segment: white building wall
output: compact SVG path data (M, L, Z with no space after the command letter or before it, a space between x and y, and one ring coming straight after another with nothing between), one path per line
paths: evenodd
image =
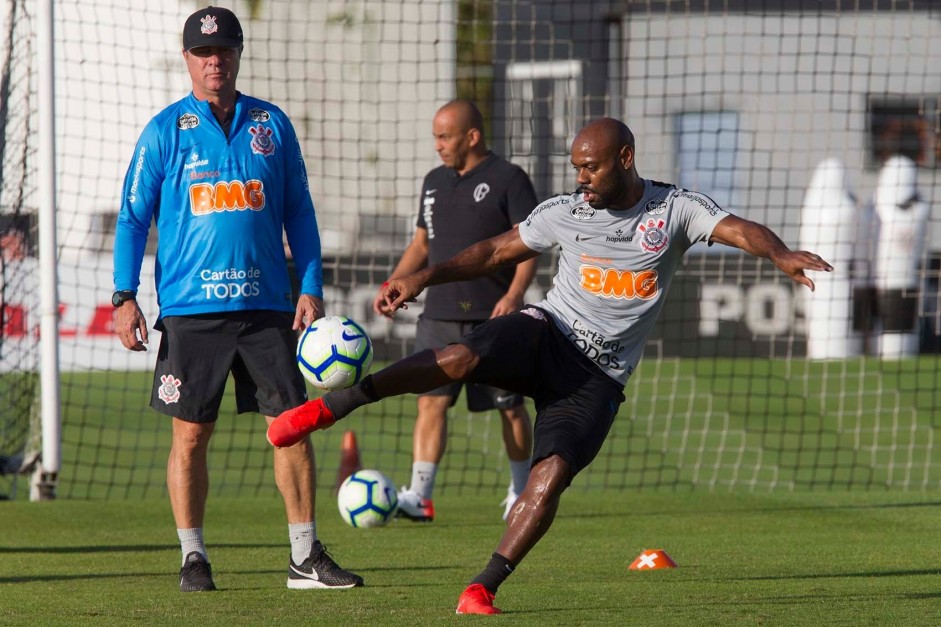
M719 15L643 14L626 15L623 44L626 81L623 116L637 137L637 163L642 176L672 182L678 178L673 116L684 111L739 111L740 136L736 184L739 193L734 212L767 223L790 242L796 241L802 199L817 163L831 156L843 160L850 183L863 203L872 197L879 171L867 171L867 100L870 95L941 95L941 23L918 13L885 14L867 11L834 15ZM932 227L938 230L941 216L935 170L921 170L918 182L932 207ZM941 232L935 232L931 241L941 241Z

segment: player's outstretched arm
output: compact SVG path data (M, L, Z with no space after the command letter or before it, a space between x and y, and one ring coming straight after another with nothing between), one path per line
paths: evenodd
M783 272L796 282L806 286L813 291L815 286L812 280L805 275L804 270L832 272L834 268L818 255L808 251L791 251L780 238L764 225L730 215L721 220L713 231L710 241L737 247L755 256L768 258Z
M414 301L424 288L431 285L470 279L486 275L505 265L517 263L536 257L539 253L526 246L519 235L518 229L515 228L502 234L469 246L448 260L403 277L390 279L382 288L382 297L387 308L393 313L401 308L407 308L407 303Z

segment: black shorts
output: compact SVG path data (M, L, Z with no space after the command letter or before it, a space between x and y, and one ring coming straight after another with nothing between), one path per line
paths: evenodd
M592 363L564 336L545 312L527 306L523 311L534 311L542 315L542 319L521 311L492 319L480 325L459 341L479 355L480 361L467 380L491 385L518 392L534 399L537 414L534 429L533 464L553 454L559 454L571 467L573 477L590 463L599 452L621 404L624 400L623 386Z
M483 321L442 321L420 317L417 326L415 351L439 348L460 341L462 337L480 325ZM472 412L480 412L492 409L509 409L523 404L524 399L521 394L486 385L467 382L466 387L467 409ZM464 383L455 382L418 395L421 396L449 396L451 400L449 406L454 406Z
M188 316L174 316L163 318L156 326L162 333L155 370L151 407L160 412L188 422L207 423L216 421L228 376L231 371L235 384L237 413L257 412L267 416L276 416L307 401L306 385L296 363L297 334L292 329L294 314L275 311L246 311Z

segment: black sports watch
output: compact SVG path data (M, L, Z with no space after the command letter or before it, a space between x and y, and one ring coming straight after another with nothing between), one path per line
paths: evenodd
M121 290L119 291L115 291L112 296L112 304L115 308L120 307L123 303L127 301L136 299L136 291L128 290Z

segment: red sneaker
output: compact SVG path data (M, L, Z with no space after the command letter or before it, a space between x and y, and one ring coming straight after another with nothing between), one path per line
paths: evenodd
M495 595L485 588L483 585L475 583L468 586L461 595L456 610L456 614L499 614L503 612L500 609L493 606L493 603Z
M435 515L433 503L431 499L424 499L414 492L404 488L398 494L398 506L395 513L395 517L403 517L416 522L432 522Z
M277 447L290 447L302 439L309 433L316 430L326 429L334 424L336 419L320 398L307 402L295 408L286 411L281 414L267 427L267 438L270 444Z

